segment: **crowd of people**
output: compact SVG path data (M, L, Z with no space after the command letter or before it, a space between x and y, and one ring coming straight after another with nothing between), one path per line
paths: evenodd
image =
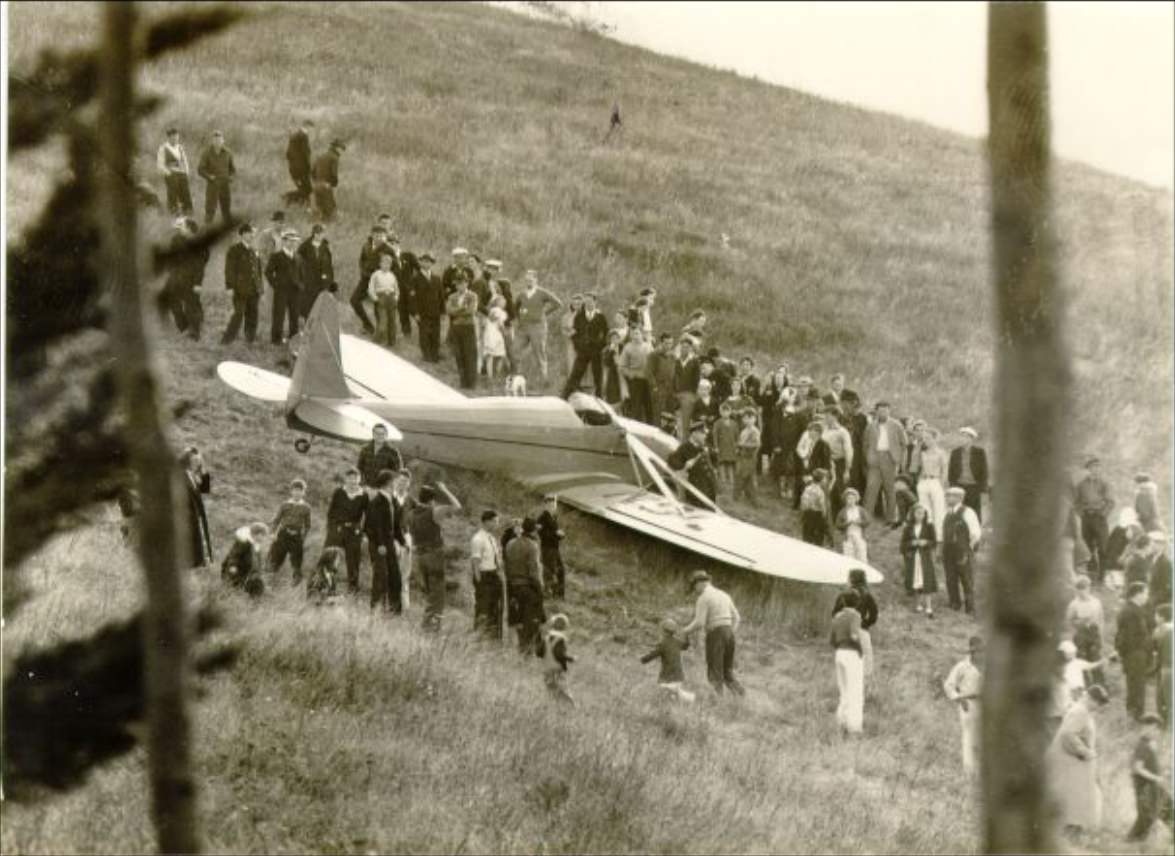
M404 251L389 214L379 215L358 251L358 277L347 299L365 335L389 348L402 349L414 336L423 362L438 363L447 347L463 390L547 389L551 381L550 326L555 325L568 370L560 391L565 398L586 388L627 417L662 428L680 441L667 463L703 496L716 502L720 494L757 506L765 491L798 512L801 538L868 563L870 532L900 530L901 584L915 611L933 620L940 565L949 608L975 615L974 563L984 537L984 496L991 488L990 464L974 427L959 427L949 450L943 433L920 418L898 417L884 398L869 405L839 372L822 384L782 363L760 373L752 356L729 360L707 332L707 313L695 309L681 330L666 331L654 322L657 290L644 287L609 315L592 291L562 297L541 285L537 270L524 270L520 289L502 274L507 265L457 246L441 272L431 251ZM1095 714L1110 701L1105 674L1110 661L1122 663L1127 710L1143 731L1132 767L1139 815L1130 837L1144 836L1157 817L1170 824L1170 804L1155 755L1157 729L1171 724L1171 560L1152 478L1139 474L1132 503L1118 511L1097 459L1090 458L1070 497L1066 531L1074 590L1058 652L1052 716L1056 735L1048 754L1066 827L1090 829L1099 824ZM414 586L425 594L424 628L438 630L453 581L446 576L442 519L463 507L442 482L425 483L412 495L412 473L379 427L351 470L341 474L326 511L324 547L306 580L307 595L322 601L358 591L366 541L371 608L399 616ZM255 341L265 283L272 291L270 343L281 346L297 335L320 293L340 293L326 224L335 217L341 140L311 159L312 122L292 132L286 158L295 189L284 197L317 219L304 239L277 210L263 231L242 223L225 257L224 280L234 308L221 342ZM570 620L561 612L548 617L546 604L566 598L558 497L550 494L539 513L515 519L485 509L469 546L474 631L500 641L512 627L519 652L537 656L551 696L569 702ZM659 686L666 695L687 704L697 697L686 685L681 657L693 633L703 633L708 682L716 693L745 691L734 674L735 637L741 617L731 598L700 570L689 579L696 598L694 619L683 627L669 617L660 623L661 640L640 662L660 660ZM271 522L241 525L221 566L224 580L257 596L289 560L295 585L303 580L304 549L314 516L296 479ZM836 599L829 631L839 698L835 721L846 736L864 733L865 684L874 670L871 634L880 610L860 570ZM943 681L944 695L958 710L964 770L976 771L984 640L973 635L965 656ZM204 318L200 297L208 255L204 251L170 270L163 300L179 331L199 339ZM195 238L186 154L173 127L157 153L179 247ZM206 181L205 221L230 217L234 159L217 132L199 159L198 175ZM212 546L201 498L210 488L199 452L189 449L181 463L187 475L193 554L200 566L212 563ZM1102 600L1093 591L1102 588L1123 593L1112 654ZM1154 683L1156 714L1147 711L1147 687Z

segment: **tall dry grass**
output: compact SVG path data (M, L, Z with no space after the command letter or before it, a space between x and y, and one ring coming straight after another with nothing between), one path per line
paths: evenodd
M287 122L307 114L319 124L318 144L345 136L339 222L328 229L343 290L353 286L359 245L375 214L389 210L407 247L443 254L458 242L506 260L509 277L530 266L561 293L598 288L608 309L647 284L658 287L657 325L673 330L695 306L709 309L714 340L728 353L754 353L761 367L780 359L821 378L841 369L868 400L883 395L946 429L969 422L987 433L991 364L986 178L979 142L480 7L444 4L262 5L254 19L188 53L144 70L144 84L171 96L170 106L142 131L144 176L163 126L180 124L193 159L206 132L222 127L238 158L237 206L261 223L289 184L283 157ZM193 580L194 590L222 600L246 659L232 675L211 681L199 711L198 753L212 848L223 852L427 850L761 852L967 852L975 848L975 801L957 767L957 722L938 685L975 627L951 616L932 623L911 613L894 585L879 589L884 615L875 635L881 671L867 706L867 741L841 745L834 736L835 689L824 624L831 593L715 570L745 614L738 665L751 693L746 702L666 710L653 698L654 671L637 663L664 613L689 614L682 580L696 558L568 512L574 691L582 706L563 717L544 698L534 665L469 642L467 609L449 614L443 639L420 638L416 607L404 622L372 622L363 608L313 609L283 587L256 609L221 594L215 582ZM1077 369L1076 448L1098 452L1116 481L1146 466L1169 487L1171 386L1171 196L1077 165L1058 165L1057 198ZM226 357L276 369L284 354L267 346L215 345L229 313L218 250L205 275L206 336L199 345L164 336L168 400L192 403L174 439L202 447L215 477L208 508L218 556L239 524L273 515L292 476L305 477L316 518L308 555L316 556L331 477L354 459L354 449L326 441L298 456L277 409L231 395L215 379L215 364ZM138 581L109 526L101 525L30 560L24 571L40 594L5 631L5 654L84 631L135 606ZM5 805L0 843L4 852L147 851L151 845L138 753L98 771L85 789L32 807ZM9 42L17 69L40 43L82 44L92 32L93 10L70 3L11 8ZM500 479L450 471L448 480L473 514L445 522L452 580L461 581L476 510L491 505L514 514L537 500ZM1129 822L1128 729L1116 713L1105 723L1108 832L1095 846L1111 851ZM55 167L52 152L14 159L8 191L10 225L22 229ZM759 509L733 508L758 524L795 531L789 509L771 500ZM613 99L625 105L624 145L600 147ZM873 562L897 576L896 536L874 533ZM704 683L699 654L687 660L691 683ZM148 234L165 239L167 223L147 218Z

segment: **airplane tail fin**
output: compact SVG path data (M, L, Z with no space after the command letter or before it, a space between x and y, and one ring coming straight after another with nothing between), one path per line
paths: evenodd
M354 397L345 380L340 345L340 326L337 301L333 295L323 292L317 299L304 325L297 357L286 401L287 412L291 412L306 398L347 399Z

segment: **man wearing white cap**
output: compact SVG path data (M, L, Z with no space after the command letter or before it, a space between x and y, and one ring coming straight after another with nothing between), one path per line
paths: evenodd
M964 490L959 487L951 487L946 492L947 511L943 519L943 530L941 538L945 576L950 608L956 611L965 607L967 614L974 614L973 577L973 554L979 543L982 530L975 511L963 504ZM960 599L960 586L963 590Z
M982 494L989 490L989 478L987 457L984 448L973 445L979 435L973 427L963 427L958 432L964 439L963 445L951 451L948 470L948 482L951 487L961 487L964 492L964 503L975 512L976 517L982 522Z

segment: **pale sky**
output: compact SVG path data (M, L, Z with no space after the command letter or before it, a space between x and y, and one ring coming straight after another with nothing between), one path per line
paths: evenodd
M975 136L987 135L985 80L986 4L979 2L694 2L573 2L560 5L616 26L616 39L837 100L907 116ZM1054 151L1059 155L1171 189L1175 181L1175 3L1145 2L1048 3Z

